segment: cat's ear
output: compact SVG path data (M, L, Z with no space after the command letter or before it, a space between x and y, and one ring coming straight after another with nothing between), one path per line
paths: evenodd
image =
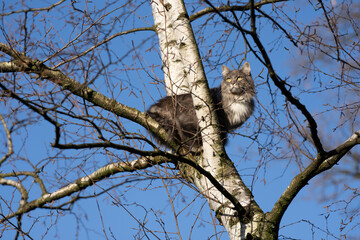
M225 76L231 71L227 66L223 65L222 66L222 72L223 76Z
M245 62L241 68L240 71L244 72L243 73L247 75L251 75L251 71L250 64L247 62Z

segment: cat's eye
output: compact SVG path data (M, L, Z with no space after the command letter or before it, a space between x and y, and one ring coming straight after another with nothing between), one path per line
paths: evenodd
M240 81L244 79L240 77L236 79L238 80L236 81Z
M231 82L233 80L229 78L230 79L226 79L227 82Z

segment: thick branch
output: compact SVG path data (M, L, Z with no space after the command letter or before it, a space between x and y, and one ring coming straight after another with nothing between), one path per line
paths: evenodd
M16 212L12 213L1 219L0 218L0 223L2 223L8 219L12 218L12 217L26 213L34 209L41 207L46 204L59 199L69 196L74 193L82 190L94 184L98 181L102 180L110 176L120 172L132 172L140 169L144 169L152 166L158 164L165 163L167 160L167 158L140 158L130 162L122 162L112 163L100 168L96 171L89 175L78 179L72 183L52 193L46 194L39 198L30 202L26 203L20 207ZM6 184L11 180L0 179L0 184Z
M320 155L302 172L295 177L276 203L268 216L267 220L274 223L280 223L280 220L288 207L301 189L315 176L322 172L327 170L334 166L338 161L356 145L360 144L360 130L352 135L349 139L335 149L329 152L327 157L325 161L321 160L322 157ZM319 166L319 161L322 163Z
M352 149L355 145L360 144L360 130L358 130L348 139L342 144L327 154L329 155L326 160L322 162L318 169L314 174L315 175L319 174L320 173L329 169L338 163L340 159Z
M8 62L1 62L0 65L0 72L4 73L7 72L16 72L20 71L20 69L17 64L12 61Z

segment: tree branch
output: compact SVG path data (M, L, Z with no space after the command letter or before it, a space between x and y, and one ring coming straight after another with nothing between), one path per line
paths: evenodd
M17 188L21 195L20 208L25 205L26 205L28 198L28 193L23 185L18 182L17 182L13 180L5 179L0 177L0 184L3 185L13 186L13 187ZM0 221L1 223L1 219Z
M0 71L1 73L12 72L17 72L21 70L15 62L11 61L9 62L0 62Z
M275 204L272 210L267 217L270 222L274 222L280 223L280 220L288 207L296 196L304 186L306 186L311 179L318 174L327 170L334 166L342 157L352 149L355 145L360 144L360 130L358 130L348 139L342 144L335 149L329 152L326 161L322 160L322 156L318 155L316 159L302 172L296 176L294 178ZM318 163L321 162L321 164Z
M42 195L40 198L24 204L19 207L17 211L10 214L0 219L0 224L7 220L11 218L31 211L53 201L69 196L73 193L78 192L96 183L96 182L109 177L110 176L120 172L132 172L140 169L144 169L152 166L158 164L164 163L169 159L162 157L153 158L140 158L136 160L129 162L122 162L112 163L100 168L87 176L79 178L72 183L66 186L61 188L54 192ZM12 180L6 180L0 177L0 184L16 184L8 181ZM23 192L22 188L20 192Z
M201 17L207 14L212 13L224 12L233 11L241 11L250 10L250 5L248 4L240 6L231 6L227 5L218 7L209 7L201 10L195 13L189 17L190 21L192 21L196 20ZM274 3L287 1L289 0L264 0L254 4L255 8L259 9L261 6Z
M0 179L3 178L12 177L16 177L24 175L25 176L30 176L34 178L34 181L38 183L40 188L42 192L42 194L46 194L48 193L46 189L45 185L42 180L39 176L38 173L41 171L37 170L33 171L35 172L27 171L19 171L15 172L15 171L8 173L0 173Z
M13 143L12 139L11 134L7 125L2 115L0 113L0 120L2 123L3 127L4 127L7 139L8 148L8 152L0 159L0 166L1 166L3 162L7 160L14 152L13 147Z
M318 169L318 170L313 174L316 175L320 173L329 169L338 163L342 157L350 151L355 145L360 144L360 130L358 130L348 139L342 144L333 150L332 150L328 152L328 156L326 160L322 162Z
M94 45L88 49L80 53L76 54L77 55L73 57L65 60L57 64L54 68L57 68L64 64L79 58L83 56L92 51L98 47L110 41L115 38L126 34L142 31L155 31L155 28L153 27L143 27L141 28L137 28L122 32L114 34L111 36ZM55 56L62 51L69 45L67 43L67 45L60 49L55 53L51 56L41 62L44 63L48 61L48 60Z
M20 13L35 12L44 11L48 11L57 6L66 1L67 0L60 0L59 2L55 3L48 7L38 8L32 8L21 10L16 11L12 11L8 13L1 13L0 16L8 16L12 14Z

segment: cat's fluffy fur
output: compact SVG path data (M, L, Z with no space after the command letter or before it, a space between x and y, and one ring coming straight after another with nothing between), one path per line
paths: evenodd
M254 109L254 102L253 97L255 93L255 89L253 80L251 76L250 65L247 61L240 70L231 70L223 64L222 68L223 78L220 87L210 89L211 94L215 107L220 126L221 136L224 143L227 141L226 136L229 131L238 128L250 117ZM199 132L198 120L196 116L191 94L168 96L160 100L149 108L147 113L160 124L167 132L169 137L185 145L193 151L198 151L202 145L201 136ZM161 144L166 145L166 142L160 141ZM157 140L159 139L155 136Z

